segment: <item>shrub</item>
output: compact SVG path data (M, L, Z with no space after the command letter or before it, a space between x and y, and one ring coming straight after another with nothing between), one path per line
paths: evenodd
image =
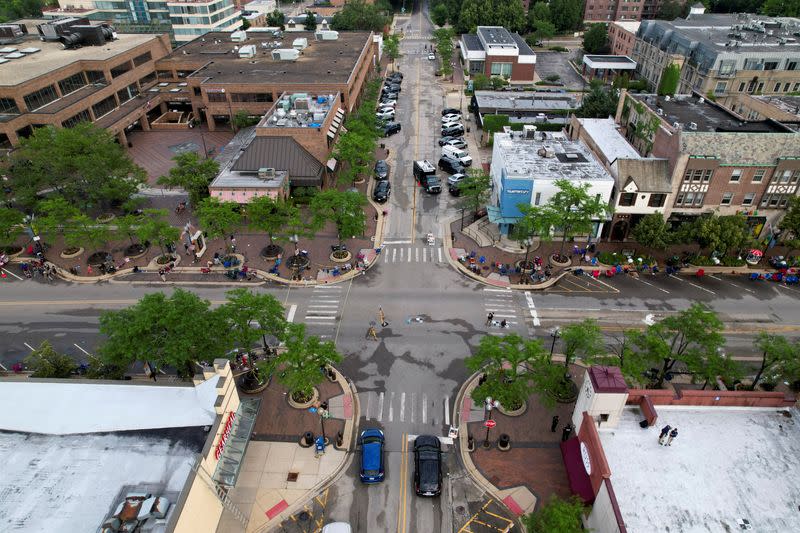
M561 52L566 52L570 51L566 48L562 46L552 46L548 48L550 51Z

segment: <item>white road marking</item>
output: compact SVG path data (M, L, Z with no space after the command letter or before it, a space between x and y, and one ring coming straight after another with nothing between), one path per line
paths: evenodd
M291 323L294 319L295 314L297 309L297 305L293 304L292 306L291 304L287 317L287 322Z
M488 288L484 288L485 293L486 292L491 292L506 293L510 294L513 292L509 289L500 289Z
M23 342L24 345L32 351L35 351L35 349L26 342Z
M339 307L339 304L312 304L307 306L309 307L307 308L333 308L335 309Z
M423 258L423 262L427 262L427 248L425 249L423 249L423 255L422 253ZM433 260L433 257L431 257L431 260Z
M438 262L443 262L442 255L442 248L439 248L438 251Z
M342 287L337 285L318 285L314 287L314 291L338 291L342 290Z
M402 244L409 244L413 241L409 240L386 240L382 242L383 245Z
M755 291L740 285L723 279L710 274L708 274L708 276L714 279L733 286L746 291L750 293L754 293Z
M440 437L437 437L440 442L445 445L452 445L454 444L454 440L452 438L448 437L438 436ZM408 441L412 441L416 439L419 435L412 434L408 434L407 437Z
M424 393L422 399L422 423L426 423L427 417L427 397Z
M381 423L383 415L384 399L385 399L384 392L379 393L379 411L377 421Z
M79 344L73 343L74 346L86 355L89 356L91 356L91 354L80 346Z
M416 393L411 393L411 411L410 422L413 423L415 422L415 418L416 398Z
M689 281L676 276L672 274L669 275L673 278L677 279L690 285L696 288L704 291L709 293L713 295L717 294L716 293L710 290Z
M306 321L329 321L327 320L334 321L336 318L336 316L308 316L308 314L305 318Z
M370 420L371 403L371 399L373 394L372 392L367 392L367 407L365 419Z
M525 296L533 322L533 325L536 327L540 326L540 320L530 291L525 291Z
M400 414L400 421L402 422L404 421L405 413L405 401L406 393L404 392L402 393L401 393Z
M638 281L652 287L665 293L669 294L669 291L666 290L662 288L658 287L653 284L649 282L639 278L634 278Z
M415 262L419 262L419 248L415 248Z
M449 402L449 396L446 396L444 402L444 409L445 425L449 425L450 423Z
M393 248L392 251L392 257L391 262L394 262L396 258L397 250L397 248Z
M407 262L411 262L411 255L412 248L410 247L408 247L407 252L408 250L407 258Z
M394 397L395 393L391 392L390 400L389 402L388 421L391 422L393 421L393 412L394 414L393 405Z
M7 274L8 274L18 279L19 280L21 280L24 279L19 276L8 270L4 269L0 269L1 270Z

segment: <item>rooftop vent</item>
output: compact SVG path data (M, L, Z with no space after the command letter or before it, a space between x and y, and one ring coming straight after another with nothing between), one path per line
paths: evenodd
M306 38L296 38L298 39L294 39L292 46L295 50L301 51L308 47L308 39Z
M233 42L243 42L247 40L247 35L245 31L242 30L231 32L230 39Z
M255 45L246 45L239 48L238 53L240 58L252 58L256 56L256 49Z
M300 51L293 49L277 49L272 51L272 55L273 59L283 61L296 61L299 57Z
M274 178L275 176L275 168L269 168L263 167L258 169L258 177L261 179L267 179Z
M657 114L660 116L664 116L664 112L663 108L659 107L658 109L657 107Z
M329 30L323 30L315 32L315 40L319 41L336 40L338 39L339 35L337 31Z
M697 123L693 122L690 122L689 125L689 129L693 131L696 131L698 127Z

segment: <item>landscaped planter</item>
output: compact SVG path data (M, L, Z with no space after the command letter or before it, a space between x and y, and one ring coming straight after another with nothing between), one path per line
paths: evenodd
M149 249L140 243L138 244L133 244L126 247L125 252L125 256L134 259L140 258L146 254Z
M158 256L155 260L158 265L166 265L172 262L176 262L176 263L180 260L180 256L172 254L162 255Z
M246 394L257 394L262 392L269 386L271 379L271 375L265 378L261 378L259 370L255 369L244 373L238 378L238 386L240 391Z
M268 260L273 260L283 253L283 249L281 246L274 244L270 244L261 250L260 255Z
M522 273L527 274L531 274L534 270L534 266L535 266L534 262L530 260L526 262L522 260L520 260L515 263L515 267L519 269Z
M115 215L112 213L104 213L96 217L96 221L101 224L105 224L115 219Z
M293 398L291 393L287 394L287 401L290 406L297 409L306 409L314 405L317 401L319 397L319 392L315 387L310 399L306 401L302 402L298 402Z
M7 247L0 247L0 253L5 253L10 259L19 256L24 252L24 248L20 246L9 246Z
M66 259L74 258L79 256L84 253L84 248L79 247L77 248L66 248L60 253L60 257Z
M571 403L575 402L578 396L578 388L576 384L570 378L563 386L563 388L559 390L552 393L552 395L558 403Z
M571 257L561 254L552 254L549 259L551 264L557 267L566 267L571 265Z
M527 402L523 402L519 408L511 410L507 410L501 405L497 407L498 411L502 414L511 417L521 416L523 414L527 411Z
M352 252L339 250L331 253L330 258L332 262L339 263L344 263L349 262L352 258Z
M102 251L98 251L93 253L88 257L86 262L90 266L99 266L104 264L109 261L113 261L113 257L110 253Z

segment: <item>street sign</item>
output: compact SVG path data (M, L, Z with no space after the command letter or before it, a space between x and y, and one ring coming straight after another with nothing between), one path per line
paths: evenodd
M496 426L496 421L491 419L484 421L484 426L491 429L492 428Z

